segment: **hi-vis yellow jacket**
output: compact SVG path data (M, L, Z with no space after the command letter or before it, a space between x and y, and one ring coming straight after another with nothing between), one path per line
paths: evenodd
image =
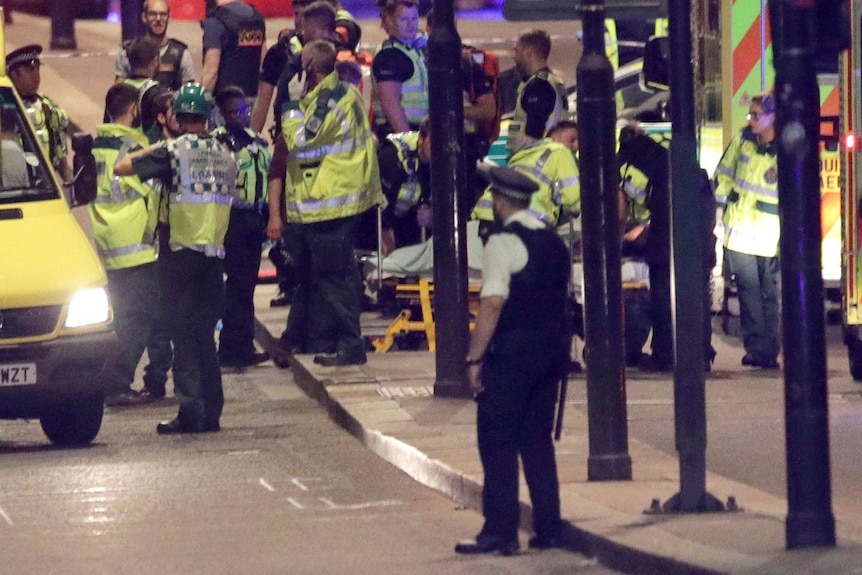
M580 190L579 169L573 152L564 145L547 138L527 146L513 155L509 162L508 167L515 169L528 176L539 184L539 190L532 195L529 211L535 217L549 226L555 226L559 218L561 206L570 214L579 215L581 198ZM477 203L472 215L474 219L493 221L492 199L490 186L483 194Z
M522 96L528 84L533 80L546 81L552 86L556 93L554 108L545 123L544 133L563 119L568 109L568 102L564 83L560 78L547 69L538 71L519 84L515 109L508 128L508 136L506 148L509 153L513 154L522 148L526 137L527 113L522 104Z
M776 151L773 143L765 146L759 144L758 138L746 127L739 137L734 139L728 147L716 169L717 188L715 193L717 203L726 206L723 221L725 229L724 247L740 253L758 256L773 257L777 255L780 235L780 223L778 213L778 179Z
M99 255L108 270L123 269L154 262L156 258L154 239L159 207L159 193L136 176L119 177L114 175L113 166L119 159L130 151L148 145L146 136L139 130L117 124L102 124L97 127L97 137L94 143L93 153L96 160L98 174L96 199L87 206Z
M364 111L362 96L355 87L339 80L337 73L333 72L298 102L288 102L282 115L282 129L288 152L286 187L285 195L287 220L292 223L312 223L332 220L363 213L374 205L384 203L374 142L367 115Z

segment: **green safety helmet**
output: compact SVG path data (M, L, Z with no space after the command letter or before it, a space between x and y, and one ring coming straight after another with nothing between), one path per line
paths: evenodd
M183 85L175 95L173 101L172 106L174 114L191 114L209 117L212 110L212 103L209 92L199 83L188 83Z

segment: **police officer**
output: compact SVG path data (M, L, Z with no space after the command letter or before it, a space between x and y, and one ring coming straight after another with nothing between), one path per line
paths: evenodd
M44 151L63 180L71 180L71 173L67 158L67 145L66 132L69 123L67 113L49 98L38 93L41 78L40 71L41 64L40 56L43 49L40 45L32 44L13 51L6 56L6 70L25 107L26 112L36 132L37 137Z
M127 406L145 403L154 397L133 391L130 386L158 315L158 287L156 279L156 252L154 236L158 215L158 192L135 176L115 177L113 169L116 160L129 152L146 146L148 142L141 131L133 127L140 113L137 88L124 84L111 86L106 97L106 110L114 122L99 125L93 151L98 167L98 194L88 208L98 252L107 271L109 292L114 312L117 344L107 359L100 377L105 394L105 404L111 406Z
M146 36L154 41L159 48L159 58L158 71L154 78L159 84L176 91L184 83L195 81L196 75L193 60L187 45L177 39L167 37L167 32L170 19L170 6L167 0L149 0L144 3L141 18L147 29ZM114 72L117 83L132 76L133 68L130 62L129 51L132 41L125 41L117 56L114 67Z
M165 182L167 191L163 217L169 225L169 249L159 255L162 293L167 294L164 308L171 323L171 335L175 347L174 376L175 392L181 403L177 417L159 424L156 431L161 434L193 433L218 431L224 399L214 333L217 321L222 316L224 307L223 259L225 254L224 241L230 216L230 206L235 197L238 172L235 157L226 145L208 133L207 124L212 108L210 97L201 84L185 84L174 98L173 108L183 136L125 156L114 168L117 175L137 174L141 179L158 178Z
M533 525L536 535L528 542L531 548L558 547L561 522L558 478L551 434L559 379L569 366L568 340L562 336L570 265L568 251L557 233L532 216L527 209L531 196L539 187L534 181L514 169L494 167L490 171L495 215L503 222L503 229L489 238L483 257L483 283L476 326L471 335L467 362L470 385L478 404L477 422L479 450L484 472L482 504L485 523L475 540L458 543L454 551L465 554L498 552L506 556L517 552L520 509L518 497L518 458L520 454L533 506Z
M729 274L735 276L740 306L741 329L746 353L742 359L742 365L772 369L780 368L777 358L780 349L778 323L778 247L780 228L778 211L777 160L775 144L775 97L771 94L761 94L752 98L748 119L748 126L729 145L716 170L716 201L726 207L723 215L725 259Z
M525 145L544 137L550 128L564 118L568 108L568 103L565 88L561 79L550 71L547 60L551 49L551 39L544 30L533 30L523 33L517 40L512 53L517 73L522 79L519 85L515 109L508 130L507 150L511 155Z
M286 212L288 225L296 228L300 284L288 317L288 327L281 341L286 348L316 354L314 361L325 366L366 363L365 347L359 326L361 282L353 253L357 228L361 214L383 201L372 133L362 105L362 98L356 87L340 80L335 69L336 47L327 41L316 40L304 46L301 63L309 76L309 91L300 101L287 104L282 117L283 140L288 150L286 188ZM269 229L270 235L280 231L280 217L271 210Z
M430 124L427 118L421 123L418 131L391 134L379 144L378 158L382 188L387 200L387 206L382 213L382 225L384 237L384 252L388 253L397 247L415 244L421 241L420 229L417 223L417 214L420 204L427 201L430 191Z
M373 105L374 129L380 141L389 134L417 130L422 120L428 113L428 72L424 46L416 43L419 21L417 0L382 0L380 10L383 27L389 36L375 56L372 65L372 75L374 83Z
M231 207L230 220L225 241L225 288L226 304L218 350L220 365L224 367L247 367L269 360L269 353L255 351L254 343L254 294L261 258L261 250L267 218L266 180L271 161L266 141L257 133L248 128L250 111L241 88L229 87L216 94L216 102L226 123L213 132L215 137L224 142L236 154L239 165L239 179L236 198Z
M578 124L565 119L550 129L548 137L528 145L513 155L509 162L509 166L528 176L539 185L539 191L532 195L529 208L531 215L550 227L556 226L563 208L569 215L576 216L580 213L580 187L579 170L575 154L578 148ZM472 216L480 221L480 237L486 240L494 225L493 200L493 187L489 186L477 203Z
M201 83L210 93L216 93L228 86L235 85L241 88L246 95L249 106L253 106L258 93L259 72L266 47L265 18L254 7L240 0L206 0L207 16L202 24L204 57Z

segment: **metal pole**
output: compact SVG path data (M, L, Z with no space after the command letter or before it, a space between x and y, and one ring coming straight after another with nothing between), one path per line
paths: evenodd
M698 166L693 75L691 25L692 0L669 0L669 25L671 89L670 107L672 120L670 203L671 212L672 264L671 272L674 288L675 354L674 398L676 447L679 453L680 475L680 491L662 506L666 512L716 511L724 509L722 503L706 492L706 414L704 368L705 361L704 336L704 310L701 232L702 203L699 196L701 183ZM681 342L697 342L682 346Z
M51 0L50 10L51 22L51 33L50 48L53 50L74 50L77 48L75 36L75 8L77 3L66 0Z
M618 208L619 178L615 153L614 133L616 113L613 89L613 70L605 53L604 38L604 5L602 0L581 2L584 53L577 67L578 113L580 120L580 171L582 195L583 257L585 292L585 328L589 438L588 479L592 481L632 479L631 459L628 452L622 329L621 265Z
M434 5L436 23L429 38L429 92L432 146L431 179L434 230L433 239L435 293L434 298L434 314L436 338L436 377L433 395L449 397L471 397L467 381L466 357L469 343L469 325L466 240L466 222L461 214L467 211L458 207L465 181L465 169L461 64L461 40L455 28L453 0L435 0Z
M121 12L121 32L123 41L134 39L144 35L146 33L146 29L141 18L143 10L144 0L121 0L120 6Z
M778 187L781 220L780 259L781 267L784 358L788 515L786 521L786 548L835 545L835 526L831 503L831 494L825 340L824 295L821 267L821 250L819 159L819 93L813 61L815 14L814 3L778 0L770 3L776 73L776 142L778 154Z

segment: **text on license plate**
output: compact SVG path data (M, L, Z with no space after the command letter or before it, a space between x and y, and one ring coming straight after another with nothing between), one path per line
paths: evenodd
M35 363L22 363L18 364L0 364L0 386L9 385L28 385L37 383L37 371Z

